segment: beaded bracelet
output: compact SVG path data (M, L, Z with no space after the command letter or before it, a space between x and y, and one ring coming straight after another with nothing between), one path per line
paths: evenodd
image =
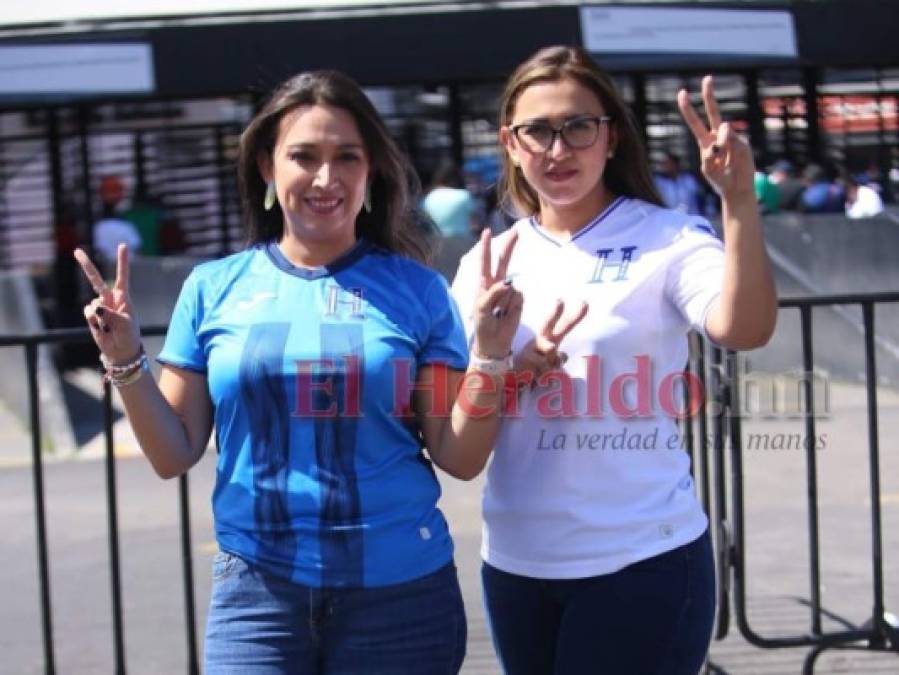
M105 354L100 353L100 361L105 371L104 376L104 380L116 386L122 386L122 384L129 384L137 379L142 371L148 369L149 365L147 356L141 344L137 357L131 361L123 364L113 364ZM132 376L138 375L132 379Z
M114 364L105 354L101 353L99 358L102 365L107 374L118 374L129 371L139 366L142 359L145 355L145 352L142 343L136 356L132 361L122 364Z
M121 388L132 384L138 380L146 373L150 371L148 356L142 355L138 364L133 370L120 374L108 375L104 376L105 379L117 388Z

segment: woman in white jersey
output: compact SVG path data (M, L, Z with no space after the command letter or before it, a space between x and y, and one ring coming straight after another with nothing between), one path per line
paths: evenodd
M613 83L580 48L550 47L535 54L512 74L502 99L500 136L504 167L504 195L525 217L497 239L518 238L507 273L524 296L523 315L512 348L519 395L508 398L484 494L483 583L493 637L504 670L511 675L539 674L676 675L698 672L707 652L715 609L714 572L706 518L696 498L676 419L688 406L677 397L687 356L687 333L692 327L722 346L738 349L759 347L770 338L776 319L776 295L764 247L752 181L754 169L750 148L719 115L710 78L703 80L703 93L709 128L696 115L684 90L677 95L681 112L699 144L703 173L723 198L723 245L705 219L662 208L635 124ZM468 317L480 285L484 240L461 261L452 291Z

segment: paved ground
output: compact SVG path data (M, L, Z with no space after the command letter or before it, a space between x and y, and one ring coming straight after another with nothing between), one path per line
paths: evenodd
M46 467L47 516L50 545L55 650L59 673L109 673L113 668L105 497L101 440L95 440L82 451L83 461L49 462ZM116 425L126 657L129 673L184 673L185 648L177 521L177 483L157 480L144 460L134 457L134 447L126 426ZM746 433L768 434L762 448L745 451L748 546L749 622L754 629L766 636L802 633L808 630L807 538L803 452L782 447L790 441L780 434L802 433L799 421L781 418L747 420ZM867 435L863 390L854 384L830 387L830 411L817 432L827 435L818 454L821 495L823 602L828 611L856 626L865 621L871 613L868 478L865 454ZM22 674L43 672L36 566L33 497L27 438L14 420L0 414L0 527L5 534L0 559L5 574L0 575L0 673ZM455 533L459 566L470 623L470 643L464 673L490 675L499 673L488 638L478 589L479 503L481 484L446 480L442 505ZM880 398L885 563L887 607L899 613L899 443L899 396L883 389ZM732 623L728 639L713 644L712 660L719 671L739 675L799 673L805 650L762 650L748 645ZM215 469L210 455L190 474L197 603L202 623L208 597L210 561L215 550L210 527L208 502ZM820 658L818 673L898 673L899 656L835 652Z

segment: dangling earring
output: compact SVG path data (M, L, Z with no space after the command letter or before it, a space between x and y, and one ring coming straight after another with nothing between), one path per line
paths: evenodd
M608 156L607 154L608 159L613 159L615 155L615 153L614 149L610 149L608 152Z
M371 198L371 188L370 184L367 184L363 200L363 208L367 213L371 213L372 209Z
M272 180L267 183L264 199L264 208L266 211L270 211L276 202L277 198L275 182Z

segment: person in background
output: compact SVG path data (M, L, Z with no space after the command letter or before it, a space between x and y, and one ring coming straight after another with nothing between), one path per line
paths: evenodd
M118 207L124 196L124 184L118 176L109 175L101 178L99 190L102 213L101 218L93 225L92 234L93 248L98 257L102 267L107 274L116 261L119 244L124 244L132 254L140 252L142 239L134 224L123 218L118 211Z
M699 215L703 213L702 206L702 189L698 181L691 174L681 171L681 164L679 156L670 151L665 151L660 167L660 171L655 175L655 185L665 205L669 208L693 215Z
M248 245L244 251L196 267L182 287L159 359L162 364L158 385L150 373L129 293L128 247L119 245L116 282L108 288L83 251L75 253L97 296L83 311L110 381L117 387L138 442L158 474L166 479L184 474L202 458L214 428L218 453L212 507L217 544L205 648L205 673L285 675L453 675L460 670L466 647L466 623L448 526L436 503L441 491L433 465L462 480L477 476L495 442L502 374L522 309L521 293L504 280L514 241L506 243L494 268L486 256L470 345L444 279L423 264L430 255L415 218L412 169L368 98L355 82L334 70L299 74L280 85L242 134L238 154L239 180Z
M843 179L846 194L845 213L851 219L859 219L872 217L881 214L884 210L883 202L879 192L869 185L861 184L855 175L847 173Z
M780 203L780 191L778 185L770 180L769 176L763 172L756 170L754 177L754 191L762 213L765 214L775 213L779 211Z
M559 46L543 49L518 66L506 84L500 105L500 149L504 164L502 192L525 215L495 242L517 241L507 272L525 298L521 323L512 344L510 412L503 416L483 495L482 579L491 632L504 672L510 675L584 674L635 675L695 675L705 662L715 611L715 573L707 519L695 491L676 417L691 413L666 407L653 394L662 382L676 383L680 393L690 330L700 331L716 344L735 350L763 346L774 330L777 300L752 183L755 164L749 146L719 114L711 77L703 79L702 93L709 125L700 120L685 90L678 93L678 106L697 143L703 174L722 198L723 244L706 219L664 207L655 189L639 131L615 83L581 48ZM493 254L483 241L462 259L452 288L464 317L476 321L484 260ZM615 381L628 381L616 396Z
M780 159L770 167L768 175L769 182L777 187L779 197L778 210L787 211L798 209L799 201L805 186L795 175L792 163L785 159Z
M809 213L839 213L844 211L845 193L841 186L829 180L827 173L821 165L812 163L805 167L803 174L803 180L804 188L799 201L799 210Z
M867 186L875 191L882 196L884 192L883 177L879 165L875 162L869 162L863 171L859 172L856 176L858 184Z
M464 186L461 173L457 165L451 159L444 159L439 163L432 176L431 186L422 202L422 208L437 226L443 237L468 237L479 232L479 209L477 201Z
M160 200L153 196L144 185L139 185L136 190L130 207L122 213L122 218L132 223L141 239L140 251L143 256L157 256L161 254L161 229L163 221L166 217L165 210Z

